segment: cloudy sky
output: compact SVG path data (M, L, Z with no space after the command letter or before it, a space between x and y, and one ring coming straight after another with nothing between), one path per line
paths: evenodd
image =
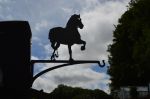
M130 0L0 0L0 21L13 20L25 20L29 22L31 28L32 34L32 50L31 48L32 55L32 59L50 59L50 54L51 56L52 51L48 37L48 33L51 28L59 26L64 28L66 24L71 15L75 13L80 14L83 23L85 27L81 30L79 30L80 34L81 34L81 38L87 42L86 51L80 51L80 45L76 45L72 46L73 54L73 58L76 60L106 60L107 67L103 68L99 68L96 64L85 64L72 66L58 69L45 74L37 79L33 84L33 88L39 90L43 89L46 92L50 92L60 84L64 84L70 86L76 87L80 87L92 89L100 89L106 91L104 92L109 92L108 82L110 84L109 77L106 72L108 64L108 59L107 47L112 41L112 33L114 29L113 25L117 24L118 19L127 9L127 5ZM69 58L67 46L61 45L59 49L58 49L60 57L57 59L64 59L68 60ZM35 64L34 73L36 74L41 71L47 68L57 65L58 64Z

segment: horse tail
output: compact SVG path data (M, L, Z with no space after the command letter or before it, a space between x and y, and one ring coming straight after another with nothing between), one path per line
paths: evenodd
M48 38L49 40L50 38L51 46L54 50L57 50L59 48L60 44L60 42L59 44L56 40L55 32L54 29L50 29L49 35Z

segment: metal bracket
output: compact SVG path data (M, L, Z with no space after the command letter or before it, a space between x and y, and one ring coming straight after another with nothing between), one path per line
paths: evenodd
M31 68L32 76L31 87L33 83L39 76L40 76L46 73L55 69L58 69L59 68L68 66L78 64L93 63L97 63L100 67L104 67L105 66L105 62L103 59L102 62L103 64L100 63L100 61L90 60L77 60L73 61L63 60L31 60ZM52 67L48 68L49 69L44 70L37 74L33 77L34 64L36 63L65 63L63 64Z

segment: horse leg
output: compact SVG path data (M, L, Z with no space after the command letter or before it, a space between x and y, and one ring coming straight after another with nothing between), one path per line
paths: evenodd
M71 45L68 45L68 48L70 57L69 61L73 61L72 54Z
M57 51L57 52L55 55L57 59L59 55L58 54L58 49L60 45L61 44L57 42L55 47L55 51Z
M51 60L55 60L55 56L57 59L59 55L58 56L58 51L56 55L55 53L59 47L60 45L60 43L56 42L54 43L53 41L52 45L51 45L54 50L51 57Z
M83 45L81 48L81 50L85 50L86 42L84 41L82 41Z
M84 49L85 51L86 42L82 40L81 40L76 44L83 44L81 47L82 52Z

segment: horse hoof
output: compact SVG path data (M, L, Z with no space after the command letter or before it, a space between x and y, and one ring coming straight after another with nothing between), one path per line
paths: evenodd
M51 60L55 60L55 59L52 55Z
M54 61L57 59L54 58L50 60Z
M58 56L60 55L55 55L56 58L60 57Z
M85 50L85 46L81 46L81 49L82 51Z

